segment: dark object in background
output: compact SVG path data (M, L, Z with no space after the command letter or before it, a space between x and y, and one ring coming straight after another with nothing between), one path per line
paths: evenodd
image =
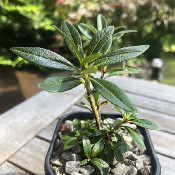
M152 80L156 80L160 82L162 82L163 78L163 77L161 70L162 66L163 68L163 63L162 59L158 58L154 58L152 61L151 65L152 67L152 73L151 78Z

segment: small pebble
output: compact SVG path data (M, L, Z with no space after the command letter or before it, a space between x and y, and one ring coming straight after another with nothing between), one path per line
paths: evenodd
M66 161L65 170L67 174L70 174L74 172L79 172L80 168L80 162L78 161L68 161L67 163Z

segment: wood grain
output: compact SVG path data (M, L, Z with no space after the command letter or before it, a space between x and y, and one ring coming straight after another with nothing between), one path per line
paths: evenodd
M30 140L44 128L48 125L64 112L84 95L83 86L79 86L75 89L62 93L50 93L42 91L42 92L20 104L5 113L0 116L0 164L6 160L19 149Z
M44 175L44 162L45 158L49 145L49 143L37 138L35 138L28 143L15 154L9 159L9 161L19 166L20 167L22 167L28 171L35 174L40 175Z
M124 90L128 92L130 92L134 94L138 94L142 96L146 96L148 97L157 99L167 101L174 103L175 103L175 88L174 86L166 85L158 83L152 82L145 80L137 79L129 77L120 76L116 76L114 77L110 77L108 80L112 81Z
M175 136L174 134L170 134L165 132L153 130L149 130L149 132L151 136L152 141L154 145L154 147L156 151L157 152L170 157L175 158Z
M0 175L30 175L24 171L20 169L8 162L6 162L0 166Z
M162 155L158 154L158 156L161 166L161 175L174 175L175 173L175 159L172 159Z
M38 136L42 139L49 141L53 140L52 139L53 134L57 123L59 121L57 120L54 121L48 126L40 132L37 136ZM62 115L60 116L62 116L69 113L74 112L87 111L87 110L79 106L75 105L72 105L74 106L70 106L72 107L70 108Z

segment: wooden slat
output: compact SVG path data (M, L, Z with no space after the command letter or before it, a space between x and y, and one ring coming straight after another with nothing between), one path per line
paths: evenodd
M62 93L54 93L42 92L13 108L0 116L0 164L7 159L31 139L44 128L57 118L57 117L63 113L73 104L82 97L84 93L83 90L83 86L80 86L75 89Z
M158 154L158 156L161 166L161 175L175 175L175 159L172 159L162 155Z
M172 115L175 116L175 103L172 103L155 99L148 97L138 95L129 93L127 93L128 96L131 100L134 105L148 109L160 112L166 114Z
M57 120L56 120L53 122L47 127L40 132L37 136L38 136L43 139L49 141L53 140L52 139L53 134L57 123L59 121ZM74 112L83 111L87 111L86 109L79 107L81 106L73 105L72 107L65 112L62 116L69 113Z
M175 126L174 128L175 122L175 117L171 115L165 114L159 112L153 111L148 110L150 109L146 109L138 107L137 109L138 109L140 119L141 118L143 118L155 121L156 122L161 125L164 129L164 130L175 134ZM110 104L106 104L108 105L104 105L101 109L102 112L116 113L116 111L112 110L111 107L112 105ZM80 100L78 101L86 101L82 99Z
M0 166L0 175L29 175L29 174L13 165L10 163L6 162Z
M57 123L59 121L57 120L54 121L48 126L41 131L37 136L38 136L43 139L46 140L51 141L52 139L53 134ZM62 115L60 116L62 116L71 112L86 111L87 111L87 110L79 106L75 105L74 105L69 109Z
M9 159L9 161L19 166L20 167L22 167L32 173L39 175L44 175L44 162L45 158L49 145L49 143L40 139L36 138L35 138L32 140L22 148L15 154Z
M160 131L153 130L149 130L149 132L151 136L152 142L153 140L154 147L156 151L157 152L167 156L171 157L175 159L175 135Z
M168 101L174 103L175 103L175 87L173 86L160 84L160 83L151 82L146 80L137 79L129 77L120 76L116 76L114 77L110 77L109 80L115 83L120 87L126 91L129 92L140 95L158 99Z

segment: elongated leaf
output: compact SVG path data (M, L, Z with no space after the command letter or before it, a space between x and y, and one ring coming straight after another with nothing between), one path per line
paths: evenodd
M80 79L72 77L62 76L58 76L56 77L52 77L45 80L45 81L41 83L40 82L38 86L42 89L49 92L61 92L66 91L72 89L81 84L81 83Z
M101 52L104 54L106 54L110 48L112 44L112 36L109 37L111 38L107 39L109 40L105 42L107 43L101 48Z
M119 27L115 27L114 31L115 29L115 31L122 30L126 28L126 26L117 26Z
M107 163L101 159L99 158L94 158L90 160L92 164L94 164L100 171L102 175L106 175L104 173L104 169L108 168L109 167Z
M68 41L74 51L80 63L81 65L82 63L82 56L80 52L79 53L78 48L74 43L69 37L70 36L68 36L61 30L55 26L54 26L59 32L60 34L64 36L64 37L67 41L67 43Z
M79 46L82 47L82 42L79 34L76 28L71 24L67 22L64 22L63 24L63 28L62 30L69 38L75 45L78 49ZM68 40L65 38L65 41L68 47L73 54L76 55L73 48L72 47Z
M136 46L126 47L122 48L115 51L107 54L100 57L95 60L94 65L101 66L105 66L114 64L122 62L127 61L140 55L150 47L147 45L138 45L140 46Z
M89 139L84 135L83 136L83 140L82 138L83 144L83 149L85 154L87 158L90 158L91 154L91 144Z
M82 166L88 163L88 159L85 159L81 161L80 164Z
M90 34L84 29L83 28L82 26L78 25L78 27L82 34L87 38L91 40L92 39L92 35Z
M107 69L107 72L112 72L120 70L129 70L127 71L131 70L136 71L141 71L141 69L137 67L133 66L124 65L120 65L118 66L112 67Z
M119 124L121 121L120 119L116 119L113 124L113 128L116 128Z
M125 34L127 33L138 32L135 30L124 30L113 34L113 41L120 38L121 37Z
M96 78L92 78L90 79L91 81L93 86L99 94L103 95L102 96L113 104L127 111L134 111L134 107L130 100L129 99L123 91L123 90L116 85L106 80Z
M105 47L106 43L107 45L112 36L113 31L114 33L114 27L112 26L108 26L110 27L107 27L104 29L100 31L95 34L90 42L89 47L87 54L88 55L90 55L94 53L102 53L105 52L101 49L104 47Z
M83 61L84 64L91 62L96 59L102 55L101 53L96 53L91 55L90 55L86 57Z
M107 27L107 23L103 15L99 14L97 17L97 23L98 31L99 31Z
M91 108L84 103L85 102L80 102L79 105L91 111L92 112Z
M119 71L115 71L107 75L105 78L117 75L130 74L135 74L140 72L142 70L140 69L138 70L127 70Z
M80 26L85 28L89 30L95 34L98 32L96 28L91 25L85 24L86 23L81 23L77 26L79 27Z
M112 164L113 164L114 156L114 152L110 145L106 144L105 143L105 147L103 151L100 156L102 156L103 160L107 161L108 163L108 161Z
M119 149L117 148L114 149L114 154L115 160L116 158L119 162L123 164L124 160L123 156Z
M98 33L97 32L97 29L92 26L93 25L89 25L82 23L81 22L78 26L79 29L84 36L91 40L93 36L87 31L89 30L94 34Z
M83 134L88 137L94 137L98 136L102 134L100 130L94 129L87 129L89 130L85 130Z
M69 149L75 145L77 138L75 137L69 137L66 141L64 145L64 150L65 150Z
M73 130L76 132L80 130L81 128L81 121L77 119L73 121Z
M50 68L59 69L65 70L72 71L76 70L75 66L70 62L63 57L56 53L49 50L43 49L44 48L34 47L12 47L11 50L14 53L28 61L41 66Z
M120 110L121 109L116 106L112 106L111 109L118 111L119 113L123 115L122 111Z
M98 142L94 144L91 155L91 157L95 157L99 155L102 151L104 147L104 143L102 141L98 141Z
M130 128L125 126L125 127L131 136L135 141L141 148L146 149L145 145L143 141L142 137L139 133L134 130Z
M131 122L141 127L153 130L163 130L163 128L159 125L153 121L144 119L134 119L136 120L132 120Z

